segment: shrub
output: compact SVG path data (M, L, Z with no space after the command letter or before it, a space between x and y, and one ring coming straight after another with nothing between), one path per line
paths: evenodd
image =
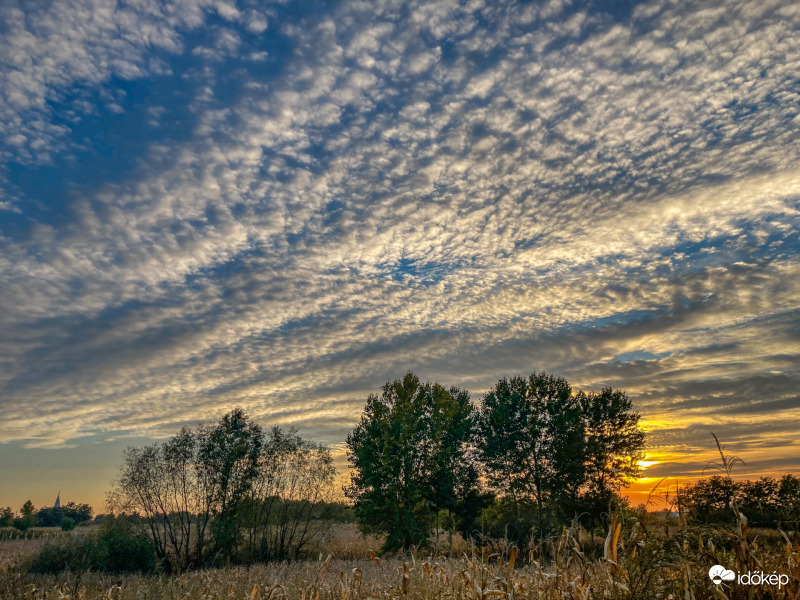
M129 520L123 517L108 516L103 520L98 541L104 546L104 563L97 566L98 570L117 573L124 572L151 572L155 570L155 546L149 538L136 532Z
M61 523L61 527L63 531L70 531L74 529L75 527L75 521L68 517L66 517L62 519Z
M148 538L135 532L127 520L120 518L107 518L104 522L99 535L68 537L44 546L31 560L29 570L34 573L60 573L67 570L78 572L89 570L111 573L150 572L155 571L155 547Z
M64 571L70 571L79 572L89 570L98 561L97 554L99 550L95 540L88 538L69 537L45 545L31 560L29 570L33 573L60 573Z

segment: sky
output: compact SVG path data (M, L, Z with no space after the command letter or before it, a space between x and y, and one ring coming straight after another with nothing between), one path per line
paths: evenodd
M261 425L298 426L302 435L330 445L344 474L344 439L359 418L368 395L411 369L423 379L467 388L476 402L500 377L543 371L567 378L577 390L626 389L648 432L646 477L630 489L636 501L665 476L669 485L703 476L715 450L711 432L747 464L736 467L739 477L800 473L800 35L800 3L785 1L561 1L520 3L483 0L262 2L255 0L4 0L0 16L0 506L48 505L56 498L91 503L99 513L125 448L172 436L181 426L211 421L240 405Z

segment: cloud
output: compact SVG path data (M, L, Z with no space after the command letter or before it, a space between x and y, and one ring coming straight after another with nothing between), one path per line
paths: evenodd
M17 33L5 42L16 67L5 69L8 111L0 115L9 142L6 157L17 162L69 159L57 99L82 86L104 90L121 107L118 79L153 80L167 71L192 82L194 126L184 139L154 140L122 178L82 187L69 202L68 218L56 225L31 213L26 236L4 227L0 260L0 326L4 419L0 440L52 447L98 432L168 435L184 420L213 418L238 403L268 424L305 424L309 433L338 444L357 419L367 393L411 368L424 377L470 388L476 399L500 377L544 368L588 389L611 385L627 389L648 421L653 452L692 453L709 449L706 425L737 449L800 454L784 445L786 419L797 411L798 229L800 218L795 89L800 46L794 34L800 14L782 3L733 3L720 13L696 4L644 3L623 19L578 7L438 3L379 5L346 3L308 15L220 3L135 9L125 5L90 16L82 4L67 18L92 25L73 37L58 33L53 15L65 14L65 5L10 11ZM149 127L160 128L172 113L161 97L144 110ZM262 50L259 36L281 37L285 46ZM619 355L650 356L650 360L619 361ZM713 410L717 421L691 425ZM255 52L267 52L258 64L248 60ZM766 421L750 428L760 410Z
M0 19L0 53L6 58L0 73L1 106L0 113L0 137L7 141L0 146L0 160L27 163L51 162L57 152L67 150L70 125L63 122L58 106L65 101L86 102L76 92L106 85L114 78L131 80L164 74L162 54L166 56L182 53L184 45L182 34L203 25L210 2L182 0L152 4L70 0L22 3L13 0L5 4Z

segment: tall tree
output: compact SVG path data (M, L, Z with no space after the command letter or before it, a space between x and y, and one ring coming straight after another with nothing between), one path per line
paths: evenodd
M467 392L455 387L447 389L437 383L421 383L417 376L410 372L405 377L385 384L380 395L369 395L360 423L347 438L348 456L352 469L350 486L345 489L347 496L353 500L360 523L366 531L387 533L385 549L396 549L426 543L436 515L440 509L457 510L461 498L470 494L476 485L477 475L468 458L468 444L474 428L475 414Z
M584 503L590 514L592 522L608 509L612 500L626 482L639 476L641 472L639 461L644 458L645 433L639 426L640 415L633 410L631 401L625 392L606 387L599 393L579 393L577 397L581 410L585 432L585 457L586 483L583 493Z
M531 501L535 503L540 538L547 531L550 520L549 513L557 506L567 511L574 503L583 480L583 423L578 403L567 380L542 373L533 373L529 378L515 377L509 380L503 378L485 396L481 405L479 451L489 481L495 489L511 498L517 506L521 502Z
M208 533L213 533L214 548L222 558L235 559L240 541L242 514L239 508L251 492L263 436L261 428L251 422L241 409L237 408L213 426L200 426L195 429L185 428L168 441L139 448L126 448L118 481L108 496L108 505L116 512L140 514L162 560L176 571L203 564L207 556Z
M229 561L235 557L240 536L243 514L238 510L251 491L253 483L258 475L258 463L263 441L263 432L260 426L251 422L249 418L240 407L225 415L215 427L204 430L201 436L199 451L199 463L205 477L211 479L209 489L213 491L215 518L212 524L218 552Z

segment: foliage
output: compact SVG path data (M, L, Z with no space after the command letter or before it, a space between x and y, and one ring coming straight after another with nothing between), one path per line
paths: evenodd
M207 481L207 488L211 493L211 505L214 516L212 527L216 552L229 562L235 559L242 526L242 515L240 508L250 492L258 473L258 465L263 443L263 432L259 426L250 422L242 409L238 408L225 415L216 427L202 429L199 436L198 459L203 478Z
M153 572L156 566L154 544L148 537L139 533L130 521L123 517L109 517L102 523L98 540L102 550L103 562L97 566L97 570L114 573L129 572L141 572L146 573Z
M613 507L617 494L625 483L637 478L642 470L637 462L644 458L645 433L639 426L640 415L633 410L631 401L623 391L603 388L600 393L578 393L577 398L584 427L584 451L585 481L581 495L582 510L587 512L591 520L593 529L594 522Z
M347 523L349 524L356 523L356 515L355 510L350 504L340 501L319 501L320 509L327 519L339 523Z
M61 522L61 527L63 531L70 531L74 529L75 527L75 522L72 518L68 517L65 517Z
M296 560L305 551L311 549L319 538L324 520L330 517L328 497L335 474L332 458L327 448L300 437L294 429L286 432L275 426L267 434L257 461L256 472L249 495L242 505L241 514L247 535L245 542L245 554L249 560Z
M66 570L81 573L89 570L108 573L153 572L155 568L155 547L149 538L136 532L130 523L123 518L111 519L104 523L98 535L80 536L68 536L47 544L32 558L29 568L32 573L59 573Z
M14 518L14 513L10 506L0 509L0 527L7 527L12 526Z
M482 510L480 519L481 531L481 539L506 539L518 544L524 544L528 539L532 531L536 531L538 525L537 516L537 507L535 501L527 497L516 497L509 495L496 497L493 502Z
M352 469L351 484L344 492L353 500L359 521L366 531L387 533L385 549L398 549L427 543L435 519L440 509L458 513L464 505L462 501L474 492L477 482L477 473L468 456L468 445L474 429L475 413L467 392L455 387L447 389L437 383L423 383L410 371L403 379L388 382L383 386L381 395L370 395L360 422L347 438L348 456Z
M436 515L467 536L500 529L516 543L525 543L532 534L541 540L553 529L572 520L576 514L587 514L593 522L618 504L616 495L625 483L638 476L645 436L626 393L606 388L599 393L573 392L567 380L542 373L500 380L483 398L478 413L471 408L466 391L455 388L448 391L438 384L422 384L412 372L402 379L386 383L380 396L370 394L361 421L348 438L348 455L352 469L352 483L344 492L354 501L357 518L366 532L385 533L387 550L426 544Z
M50 507L42 508L35 512L37 526L44 527L51 527L60 526L64 518L72 519L76 525L88 522L92 519L93 511L92 507L87 504L78 504L74 502L69 502L60 508Z
M353 547L334 546L326 559L191 571L180 576L119 574L113 576L97 570L64 572L63 566L58 574L26 573L15 570L0 573L0 598L7 600L82 598L86 600L150 600L233 598L256 600L302 599L345 600L380 598L387 600L437 600L441 598L484 600L646 600L726 598L730 600L795 600L800 593L800 554L797 537L779 535L768 538L732 523L711 528L696 526L678 526L665 533L662 521L650 514L625 511L612 514L600 557L592 559L587 551L592 541L576 523L545 539L550 560L542 561L542 546L521 549L513 545L469 546L452 558L415 552L399 558L374 556L374 546L369 539L353 539ZM708 569L718 563L739 573L754 570L788 575L788 583L782 586L714 585L708 577Z
M729 522L734 514L733 507L746 516L752 526L775 528L797 529L800 522L800 479L793 475L785 475L780 479L765 477L755 480L743 480L737 481L717 475L709 478L702 479L678 491L677 504L689 517L695 523L713 524Z
M328 449L298 437L295 431L285 433L276 427L265 437L260 427L252 423L242 409L235 409L214 426L199 426L194 429L185 428L166 442L126 450L120 476L107 501L116 512L131 515L131 521L148 533L165 568L178 571L213 563L294 558L310 548L320 534L316 521L321 515L321 501L326 499L336 473Z
M496 491L509 497L516 507L514 528L519 531L516 541L521 542L524 537L521 503L535 503L538 534L541 539L551 526L556 511L562 519L576 506L579 490L584 481L584 425L581 415L581 408L566 379L535 373L528 378L516 377L509 380L503 378L485 395L481 404L478 445L480 458L489 482Z
M22 507L20 511L20 515L18 518L14 518L12 522L13 527L21 531L25 531L36 525L36 520L34 512L35 508L31 501L27 500Z

